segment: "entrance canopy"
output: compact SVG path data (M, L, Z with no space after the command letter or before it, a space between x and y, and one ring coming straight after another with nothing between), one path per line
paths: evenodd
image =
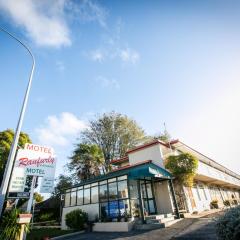
M166 179L171 179L172 177L172 175L166 170L150 162L150 163L145 164L136 166L131 168L129 171L128 175L130 179L136 179L148 177L152 177Z

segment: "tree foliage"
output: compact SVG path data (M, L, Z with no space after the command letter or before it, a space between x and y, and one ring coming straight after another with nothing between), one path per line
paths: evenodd
M100 168L103 166L104 162L104 158L101 149L96 145L90 144L86 144L80 143L82 144L77 144L75 149L71 157L70 156L71 161L68 165L69 170L72 171L82 180L88 179L92 177L100 175Z
M1 221L1 230L0 239L10 240L19 239L20 235L21 227L21 225L17 223L18 216L21 212L19 209L15 208L11 209L13 210L7 211L5 212ZM25 232L29 232L29 226L27 223L24 227Z
M42 195L36 192L34 194L34 198L36 202L37 203L42 202L44 198Z
M164 130L164 132L162 132L154 137L154 139L158 139L164 142L166 142L166 143L171 141L171 136L167 130Z
M113 112L105 113L96 119L89 122L89 128L82 133L82 138L86 143L98 145L102 151L104 158L104 167L106 172L110 171L111 169L110 161L115 158L121 157L125 155L127 150L134 147L144 140L145 134L142 128L133 120L124 115Z
M53 195L60 195L60 192L64 189L72 187L74 183L71 177L69 176L65 176L67 175L60 174L58 178L54 193Z
M196 173L198 166L198 161L196 157L188 153L182 153L179 155L172 155L167 158L167 162L165 166L176 178L178 182L178 183L183 184L186 186L192 186L193 182L193 179Z
M0 183L1 183L3 176L5 167L10 151L11 145L13 141L14 137L14 131L10 129L7 129L7 130L0 132ZM20 135L18 143L18 146L22 148L24 147L25 143L32 143L32 142L28 134L21 132Z

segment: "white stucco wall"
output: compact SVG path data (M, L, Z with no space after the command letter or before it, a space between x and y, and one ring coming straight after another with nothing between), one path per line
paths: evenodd
M240 186L240 180L225 173L204 163L200 161L199 162L197 172L197 174L210 177L219 180L224 181L224 182L233 184L237 186Z
M96 232L127 232L132 230L134 223L135 222L108 222L106 223L95 223L93 227L93 231Z
M164 167L163 163L163 159L162 155L161 148L160 144L158 144L142 149L136 151L128 154L130 164L134 164L148 160L152 160L153 163L161 167Z
M61 228L64 229L62 230L67 229L67 227L65 223L65 218L66 214L72 211L77 209L81 209L87 213L88 213L88 216L89 220L95 220L96 216L98 216L99 212L99 204L97 203L95 204L91 204L78 206L68 207L64 207L62 213L62 215Z
M161 181L163 182L158 182L154 183L155 201L156 201L157 211L158 214L162 214L173 213L174 211L174 209L171 197L170 192L169 186L167 181Z

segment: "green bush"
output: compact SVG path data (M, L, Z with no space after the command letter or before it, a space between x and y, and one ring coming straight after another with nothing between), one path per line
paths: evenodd
M239 240L240 238L240 206L233 208L228 210L224 215L217 220L216 229L216 230L218 237L219 240Z
M40 215L38 219L39 219L40 223L41 222L49 221L54 219L54 214L52 213L44 213Z
M194 156L188 153L182 153L178 155L170 155L167 159L165 167L174 175L179 184L183 184L186 186L191 187L193 184L194 177L196 173L198 166L198 159Z
M11 210L4 213L1 223L1 230L0 239L8 240L12 240L19 239L21 228L20 224L17 223L18 215L21 213L19 209L15 208ZM25 225L25 232L28 232L29 230L29 224Z
M87 213L80 209L76 209L78 210L74 210L66 214L65 218L66 224L70 229L74 229L79 230L84 229L84 223L85 225L88 221L88 217Z

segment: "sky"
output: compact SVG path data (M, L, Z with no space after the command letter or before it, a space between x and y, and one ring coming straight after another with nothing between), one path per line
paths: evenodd
M114 110L135 119L147 134L155 134L164 131L164 121L173 139L179 139L199 151L238 173L240 168L239 156L240 114L240 30L240 1L202 0L193 1L181 0L150 1L136 0L128 1L118 0L114 1L76 0L17 0L0 0L0 26L10 31L30 46L36 60L36 65L31 92L22 130L29 134L34 143L53 147L58 157L57 174L66 173L65 165L74 148L81 131L85 129L89 120L100 114ZM10 128L15 130L31 67L31 58L25 50L5 34L0 31L0 131Z

